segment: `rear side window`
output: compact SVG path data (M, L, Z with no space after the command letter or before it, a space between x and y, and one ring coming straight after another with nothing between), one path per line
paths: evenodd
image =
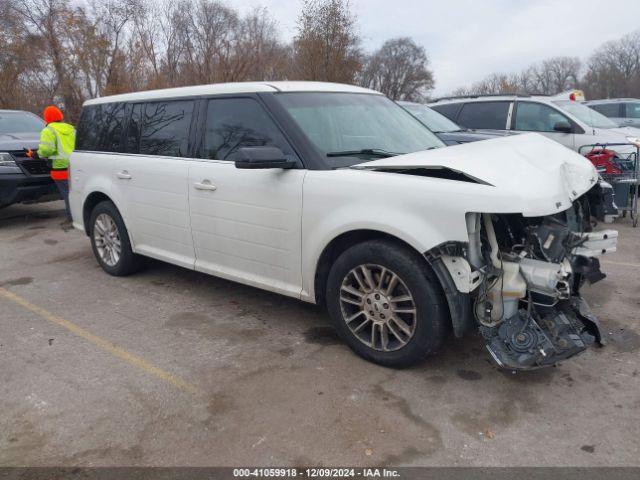
M571 124L570 120L564 115L559 112L555 109L547 105L541 103L527 102L518 102L516 111L515 130L523 131L546 132L554 132L554 126L558 123L566 123Z
M620 117L620 104L614 103L607 103L609 104L588 105L589 107L606 116L612 118L616 117Z
M431 107L431 108L455 122L456 120L456 116L460 108L460 103L449 103L451 104L435 105Z
M506 126L510 102L498 101L496 102L476 102L464 104L457 120L457 123L462 126L473 129L488 129L505 130Z
M627 118L631 118L640 119L640 103L626 103L625 105L626 109L626 113L625 117Z
M141 154L166 156L183 157L188 156L189 132L194 105L194 101L170 101L149 103L145 105L139 152Z
M121 103L113 103L88 106L83 108L78 128L76 145L76 149L81 150L108 152L116 152L120 150L125 114L125 104Z
M222 160L227 160L242 147L259 146L272 146L280 148L286 155L295 157L295 154L275 123L256 100L249 98L222 98L208 100L207 117L204 135L203 158Z

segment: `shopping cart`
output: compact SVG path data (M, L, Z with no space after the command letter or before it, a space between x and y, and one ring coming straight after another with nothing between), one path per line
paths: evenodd
M615 201L624 218L628 213L632 221L633 227L637 227L638 221L639 170L640 146L632 143L609 143L607 144L592 144L579 147L578 152L588 158L594 164L603 180L611 184L615 193ZM621 154L614 148L624 146L628 150L632 150L631 153Z

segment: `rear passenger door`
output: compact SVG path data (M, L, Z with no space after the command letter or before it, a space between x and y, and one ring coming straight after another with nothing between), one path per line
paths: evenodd
M191 162L189 174L189 196L192 231L196 256L196 269L205 272L288 295L298 297L301 291L301 231L302 187L306 169L236 169L233 159L239 148L246 146L275 146L281 149L288 158L299 161L295 152L275 122L256 97L221 97L208 100L201 106L204 118L200 143L200 160Z
M190 268L194 267L194 251L190 228L188 200L189 137L196 104L193 100L175 100L171 101L158 101L129 105L130 112L123 153L115 166L113 180L114 189L123 204L123 215L134 244L135 252Z
M470 102L463 105L457 117L457 123L462 126L469 129L491 130L498 131L506 131L508 128L512 103L511 101L479 101L477 102Z
M577 126L565 115L553 107L543 103L526 101L516 101L515 113L514 130L521 132L534 132L539 133L562 144L571 149L575 148L575 132L569 133L556 131L554 128L557 124L566 124L575 129Z

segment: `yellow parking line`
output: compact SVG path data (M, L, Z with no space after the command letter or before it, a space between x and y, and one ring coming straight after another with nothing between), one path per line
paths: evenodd
M165 371L142 358L95 335L79 326L40 307L32 304L23 298L0 287L0 296L17 304L48 321L64 328L76 335L92 343L105 351L139 369L179 389L187 392L193 394L199 393L200 390L195 386L183 380L175 375Z
M602 261L599 263L614 265L631 267L640 268L640 264L626 263L620 262L606 261Z

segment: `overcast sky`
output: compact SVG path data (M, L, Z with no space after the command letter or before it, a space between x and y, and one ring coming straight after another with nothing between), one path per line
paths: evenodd
M551 56L565 55L578 56L584 60L596 48L603 43L640 28L640 0L402 0L352 0L353 10L358 18L358 28L363 40L363 48L368 51L378 48L386 39L399 36L410 36L426 48L436 80L435 96L445 94L458 87L470 84L493 72L516 72L530 64ZM243 11L259 6L267 7L280 26L284 40L290 40L295 34L297 18L302 1L298 0L226 0Z

